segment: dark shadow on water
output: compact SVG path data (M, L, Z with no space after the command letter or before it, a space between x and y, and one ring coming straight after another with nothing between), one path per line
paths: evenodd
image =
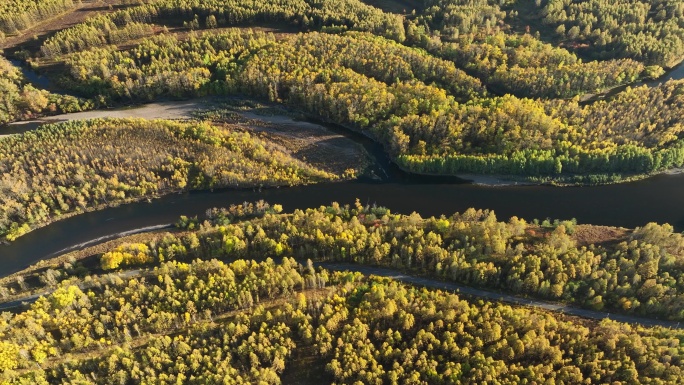
M9 60L13 65L20 68L23 75L29 83L30 83L35 87L41 89L49 89L51 86L51 81L46 77L36 72L31 69L24 63L18 60Z
M44 124L43 122L28 122L24 123L20 122L18 123L14 123L4 126L0 126L0 135L22 134L36 129Z

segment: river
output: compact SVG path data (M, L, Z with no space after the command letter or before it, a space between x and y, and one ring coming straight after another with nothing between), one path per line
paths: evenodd
M393 211L403 213L418 212L424 216L451 214L471 207L495 210L499 219L517 216L528 220L550 218L566 219L575 218L581 223L629 227L641 226L649 222L670 223L679 231L684 230L684 206L679 200L684 194L684 175L662 175L635 182L612 185L584 187L519 186L486 187L465 183L455 178L418 177L406 175L389 163L373 144L357 135L349 134L360 142L375 155L383 180L365 180L285 188L242 191L231 190L175 194L148 202L141 202L75 216L36 230L18 239L10 245L0 245L0 277L15 272L41 259L53 256L75 245L139 228L175 222L180 215L201 215L209 208L262 199L272 203L281 203L287 211L329 204L334 201L344 204L353 204L357 197L365 204L376 204L389 207ZM668 73L667 78L684 78L684 65ZM171 105L126 110L133 115L146 108L156 112ZM113 114L106 110L100 114Z
M403 213L419 212L424 216L450 214L472 207L494 209L501 220L514 215L528 219L549 217L563 219L576 218L582 223L636 227L651 221L672 223L679 231L684 230L684 206L678 201L684 194L684 175L663 175L632 183L591 187L512 186L506 187L485 187L468 184L443 183L411 181L358 181L252 191L193 192L166 196L149 202L141 202L79 215L46 226L21 237L10 245L0 245L1 266L0 276L9 274L71 246L109 235L144 227L174 222L181 215L201 215L209 208L262 199L272 203L282 203L286 211L329 204L334 201L353 204L357 197L364 203L387 206L393 211Z
M10 62L15 66L21 69L21 71L27 81L34 85L37 88L42 89L46 89L51 87L51 83L48 78L32 70L29 65L19 60L11 59Z

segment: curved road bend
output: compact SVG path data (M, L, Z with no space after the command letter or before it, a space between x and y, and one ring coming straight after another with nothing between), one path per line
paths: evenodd
M536 300L474 288L440 280L408 275L392 269L333 262L321 262L313 264L330 270L359 272L365 275L373 275L390 278L405 283L449 291L457 291L461 294L496 301L501 301L517 305L529 306L580 317L600 320L606 318L616 321L648 327L659 326L677 329L684 329L684 324L680 326L680 322L665 321L633 316L595 311L559 304Z

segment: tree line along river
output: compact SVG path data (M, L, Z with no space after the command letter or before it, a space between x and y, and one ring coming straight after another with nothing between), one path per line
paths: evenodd
M209 208L263 199L269 202L282 204L287 211L329 204L334 201L344 204L352 204L358 198L362 203L383 205L396 212L409 213L415 211L424 216L448 215L471 208L494 209L500 219L516 216L528 219L564 219L575 218L581 223L628 227L641 226L649 222L670 223L679 231L684 230L684 205L679 200L684 194L684 174L657 176L640 181L612 185L583 187L509 186L487 187L470 184L456 178L417 177L404 174L388 162L377 145L362 137L348 133L350 137L361 142L375 157L377 162L376 172L383 180L364 180L275 189L206 191L170 195L148 202L140 202L83 214L53 223L21 237L10 245L0 245L0 277L17 271L41 259L54 256L66 249L98 238L114 236L126 231L175 222L180 215L202 215ZM680 65L658 81L684 78L684 66Z
M229 190L210 192L194 192L170 195L149 202L140 202L78 215L36 230L7 245L0 246L0 275L7 275L46 257L55 256L61 250L98 238L145 227L175 222L180 215L202 215L209 208L263 199L271 203L281 203L287 211L329 204L334 201L353 204L357 197L364 203L386 206L395 212L408 213L415 211L424 216L451 214L471 207L494 209L500 219L516 216L531 220L535 218L577 218L580 223L633 227L640 226L652 221L673 224L679 231L684 230L684 206L679 200L684 194L684 175L663 175L636 182L606 186L584 187L522 186L490 187L446 182L410 180L356 181L274 189L252 190Z

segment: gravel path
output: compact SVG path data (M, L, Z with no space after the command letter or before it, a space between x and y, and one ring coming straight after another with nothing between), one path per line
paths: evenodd
M156 119L188 119L192 117L192 112L211 107L211 101L204 99L196 99L187 101L172 101L158 102L129 108L96 110L74 113L55 115L33 120L14 122L9 124L5 127L0 129L0 138L6 136L24 133L35 129L44 124L79 120L83 120L101 118L133 118Z
M211 102L204 99L196 99L185 101L173 101L157 102L128 108L118 109L109 109L95 110L50 116L35 120L18 122L9 124L10 127L34 123L59 122L74 120L81 120L97 118L134 118L157 119L179 119L190 118L192 112L201 109L206 108Z

